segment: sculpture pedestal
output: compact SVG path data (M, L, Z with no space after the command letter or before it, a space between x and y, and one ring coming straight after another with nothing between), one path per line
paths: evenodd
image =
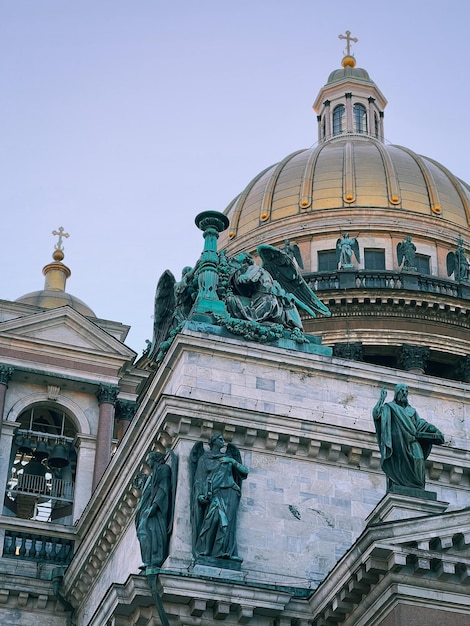
M241 565L242 559L238 560L228 559L222 559L211 557L197 557L194 565L191 570L193 574L213 577L214 578L235 580L241 582L244 578L244 574L241 570Z
M403 493L388 492L366 519L366 525L368 526L380 523L436 515L443 513L448 508L448 503L436 500L436 494L422 490L411 490L422 493L420 498L418 495L406 495Z

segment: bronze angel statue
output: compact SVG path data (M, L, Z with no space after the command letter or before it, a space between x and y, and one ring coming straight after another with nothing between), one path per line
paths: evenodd
M140 545L143 567L161 567L168 554L168 546L169 538L172 532L178 463L177 457L172 451L168 451L168 461L164 453L153 451L148 454L147 464L151 471L149 475L140 473L134 481L134 486L141 490L141 497L136 509L135 524L138 540Z
M216 434L209 439L209 449L204 449L203 442L197 442L193 447L190 457L191 483L191 516L193 553L196 558L209 557L220 559L228 559L238 562L243 560L238 556L236 536L237 513L241 494L241 482L248 476L248 469L242 462L240 453L237 447L230 443L226 445L222 435Z
M171 330L188 317L194 302L197 292L197 282L194 269L189 266L183 267L181 280L177 282L173 274L170 270L165 270L159 279L157 284L154 307L153 336L152 342L149 342L148 355L149 359L154 359L157 355L161 345L168 337Z
M304 269L304 265L299 246L295 243L292 243L289 239L285 239L284 246L280 249L297 263L298 267L302 270Z
M360 253L357 238L350 238L349 233L345 233L342 238L339 238L336 243L336 261L339 265L340 269L348 269L353 268L352 260L353 254L358 262L360 262Z
M458 238L458 246L455 252L451 251L447 254L446 260L447 272L449 277L453 272L455 281L469 281L470 270L469 263L466 257L464 248L463 247L463 241L461 237Z
M416 270L415 263L416 250L416 246L412 243L412 239L411 235L407 235L405 240L397 244L397 257L399 267L403 264L403 269L412 270Z
M262 261L262 265L256 264L251 254L243 253L230 260L231 270L227 282L225 301L230 315L236 318L261 323L277 323L289 328L303 330L299 309L304 310L314 318L318 313L327 316L331 315L329 309L321 302L302 277L292 259L280 249L263 243L256 249Z

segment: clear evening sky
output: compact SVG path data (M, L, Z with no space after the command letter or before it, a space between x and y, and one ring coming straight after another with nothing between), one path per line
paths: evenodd
M178 278L184 265L194 265L203 247L202 235L194 225L194 216L202 210L222 210L258 172L296 150L316 143L316 118L310 106L332 70L339 68L345 45L337 36L348 30L360 41L352 47L359 67L364 67L389 101L384 120L386 139L437 160L469 183L468 149L470 144L469 109L470 3L466 0L385 0L376 4L369 1L263 0L0 0L0 199L2 222L0 230L1 298L10 300L43 287L42 267L50 262L55 240L50 232L62 225L71 236L65 243L65 263L73 270L66 289L86 302L100 318L117 320L133 326L127 343L140 354L152 332L153 299L158 276L168 267Z

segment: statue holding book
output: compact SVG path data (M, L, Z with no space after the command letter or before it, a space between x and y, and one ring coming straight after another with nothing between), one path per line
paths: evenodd
M418 413L408 402L408 387L404 384L398 384L395 388L395 393L393 402L384 403L388 392L382 388L380 398L373 410L373 415L376 432L381 455L381 466L387 477L387 491L393 491L394 486L423 490L425 486L425 460L430 454L433 444L439 445L444 443L444 436L438 428L419 417Z

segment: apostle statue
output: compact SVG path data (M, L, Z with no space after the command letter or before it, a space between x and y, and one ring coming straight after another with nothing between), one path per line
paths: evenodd
M173 463L173 468L165 460L165 454L154 451L148 455L147 463L152 472L137 484L137 478L135 483L141 490L141 497L136 509L135 522L137 535L140 545L143 567L161 567L168 554L168 543L172 528L173 509L176 480L176 457L171 452L170 457Z
M193 536L193 552L196 557L212 557L218 559L228 559L238 562L242 561L237 552L236 530L237 514L241 492L241 483L248 475L248 468L242 464L239 450L232 444L226 445L222 436L217 434L210 437L209 450L205 450L202 442L196 443L192 450L190 459L192 472L191 517ZM221 450L226 447L225 452Z
M381 455L381 466L387 477L387 491L393 491L394 486L424 490L425 486L425 459L429 456L433 444L444 444L444 437L441 431L420 417L415 409L408 402L408 387L404 384L398 384L395 388L394 401L385 403L387 391L382 388L379 400L373 409L373 415L378 443Z

